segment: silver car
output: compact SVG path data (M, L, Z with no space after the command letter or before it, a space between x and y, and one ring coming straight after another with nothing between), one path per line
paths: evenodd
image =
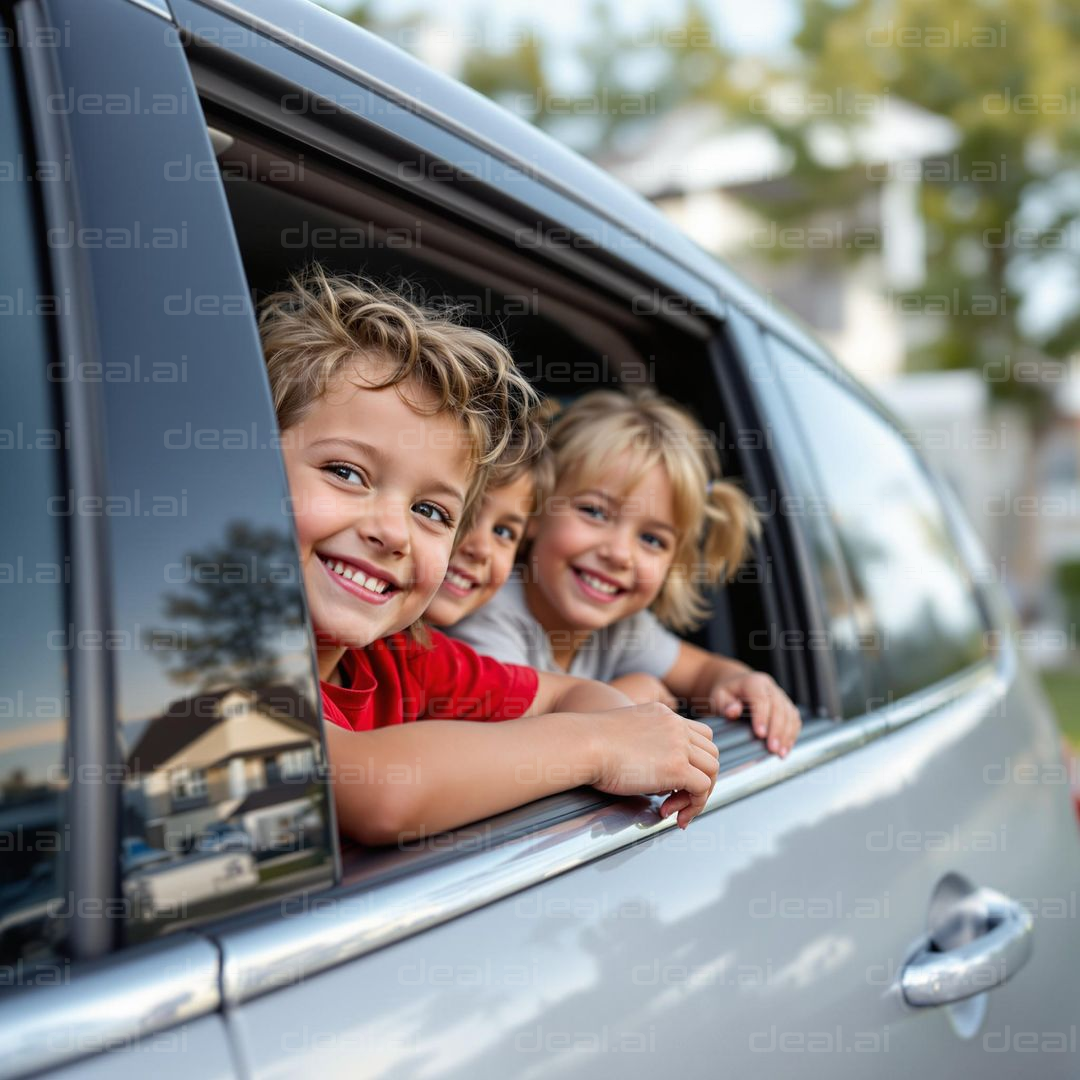
M3 8L1 156L25 178L0 185L5 360L0 404L5 506L0 809L7 846L0 890L0 1074L75 1076L707 1077L1077 1076L1079 842L1053 719L1017 648L1004 590L949 493L880 405L796 325L612 179L511 116L334 15L296 0L20 0ZM764 518L764 537L696 640L771 673L803 711L804 735L786 759L769 756L743 723L714 721L722 769L707 810L685 833L658 819L656 801L574 791L430 840L367 851L339 839L333 818L293 526L251 301L313 257L451 299L480 325L501 327L538 387L565 400L597 386L649 382L693 407ZM184 890L185 840L226 821L274 844L221 889ZM122 838L176 854L168 909L135 903Z

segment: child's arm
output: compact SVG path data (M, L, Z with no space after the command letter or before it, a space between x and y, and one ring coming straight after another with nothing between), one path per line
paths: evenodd
M632 672L612 679L608 685L620 690L636 703L659 702L673 709L678 706L678 700L667 685L658 678L645 672Z
M660 704L619 708L597 713L558 712L493 723L462 721L422 721L357 733L327 723L326 732L331 775L340 828L366 845L393 844L452 829L580 785L591 785L617 795L671 793L659 810L663 817L676 812L682 829L703 809L718 772L718 753L707 725L680 717ZM596 692L573 688L570 695Z
M713 654L683 641L676 662L662 680L676 696L689 699L691 706L702 705L718 716L737 717L745 704L750 707L754 732L760 738L766 740L769 751L785 756L794 744L801 729L801 718L794 704L769 675L755 671L740 662Z
M537 671L538 687L532 704L524 715L529 716L558 712L570 712L587 713L616 709L635 704L635 700L613 685L593 680L562 674Z

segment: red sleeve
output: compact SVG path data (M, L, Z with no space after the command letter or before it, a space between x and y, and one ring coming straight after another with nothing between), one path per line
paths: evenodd
M432 630L432 646L423 652L423 679L426 700L424 714L427 719L463 719L485 721L500 721L523 716L535 699L538 687L538 676L535 670L525 666L506 664L479 654L469 645Z

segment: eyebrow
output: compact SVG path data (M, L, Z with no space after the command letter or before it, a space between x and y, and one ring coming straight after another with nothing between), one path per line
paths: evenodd
M329 437L317 440L309 445L314 449L328 444L343 445L372 458L380 465L384 465L392 460L392 456L380 448L354 438L342 437ZM432 478L422 482L420 486L425 490L451 497L464 504L465 496L463 491L444 480Z

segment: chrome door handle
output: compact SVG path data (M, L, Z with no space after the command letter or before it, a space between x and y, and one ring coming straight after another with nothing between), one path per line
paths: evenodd
M1032 955L1034 918L1023 906L993 890L980 888L957 906L957 922L970 922L972 912L977 910L987 930L966 943L943 951L929 944L918 952L903 969L900 982L904 999L912 1006L939 1006L971 997L1002 984L1023 967Z

